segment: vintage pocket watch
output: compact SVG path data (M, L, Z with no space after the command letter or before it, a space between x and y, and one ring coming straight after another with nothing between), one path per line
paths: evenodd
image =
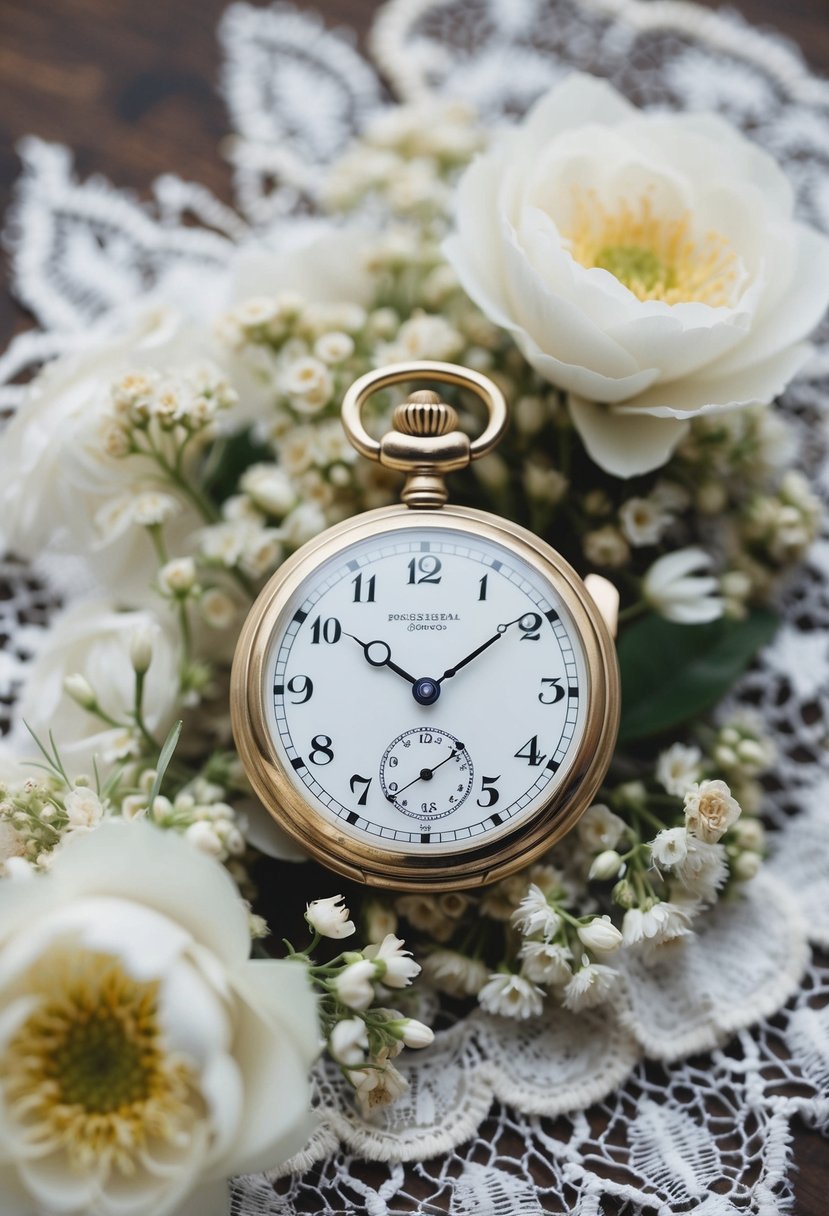
M507 424L506 402L497 387L482 374L444 363L418 362L381 369L359 379L346 394L341 414L348 438L362 455L407 475L401 504L361 514L325 531L292 555L266 584L249 614L238 643L232 672L231 707L235 740L253 788L280 827L317 860L354 880L399 890L459 889L494 881L529 863L572 828L593 799L609 764L619 727L619 677L612 636L617 598L606 580L585 583L556 551L525 529L488 512L448 505L443 476L483 456L497 444ZM486 406L489 420L476 440L459 431L457 413L433 392L416 392L394 412L393 429L377 442L362 422L362 406L373 393L401 382L446 383L473 390Z

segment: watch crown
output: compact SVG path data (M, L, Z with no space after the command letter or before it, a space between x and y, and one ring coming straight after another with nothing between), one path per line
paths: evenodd
M453 407L441 401L437 393L427 390L419 390L411 394L408 401L397 406L393 415L393 426L398 432L412 436L442 436L457 430L459 422L457 414Z

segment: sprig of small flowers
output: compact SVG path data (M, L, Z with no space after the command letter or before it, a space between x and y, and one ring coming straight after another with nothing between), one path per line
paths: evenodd
M314 900L306 906L305 918L314 936L302 954L290 949L291 957L306 961L320 996L320 1019L330 1054L352 1086L364 1115L397 1099L409 1085L392 1062L405 1047L422 1048L432 1044L434 1033L426 1024L377 1003L395 992L407 988L422 970L404 947L404 941L389 932L381 941L371 943L361 950L347 950L325 963L317 964L310 958L322 939L343 940L357 933L342 895Z

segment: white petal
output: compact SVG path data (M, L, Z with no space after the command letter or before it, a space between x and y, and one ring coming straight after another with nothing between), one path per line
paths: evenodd
M258 959L249 961L232 975L233 984L240 997L279 1032L290 1035L306 1066L310 1070L320 1051L320 1035L317 1002L304 965L290 960L266 960Z
M812 349L808 344L799 344L743 370L725 373L721 376L700 376L674 382L657 384L629 402L626 407L631 414L645 414L664 419L683 419L695 414L728 410L743 406L769 403L777 397L806 362Z
M214 1136L210 1147L211 1157L223 1157L237 1140L245 1097L242 1075L236 1062L229 1054L213 1057L200 1079L200 1088L209 1108Z
M176 1207L174 1216L228 1216L230 1209L230 1197L228 1183L224 1179L219 1181L200 1186Z
M159 1017L172 1050L187 1056L198 1070L204 1068L213 1056L228 1049L232 1038L232 1026L227 1006L214 989L191 963L181 959L165 976L159 994Z
M23 1187L20 1181L17 1169L11 1166L0 1167L0 1196L2 1196L2 1208L3 1216L33 1216L32 1200L30 1195Z
M101 1192L100 1178L93 1173L78 1174L69 1169L65 1152L60 1151L46 1158L41 1158L31 1163L24 1161L19 1163L19 1172L22 1183L36 1201L33 1207L41 1206L51 1214L74 1213L94 1210L93 1205Z
M277 826L273 818L257 800L250 800L245 805L245 815L247 822L245 836L252 845L267 856L283 861L300 863L309 860L308 854L285 832Z
M606 81L587 74L573 73L539 99L531 109L521 126L522 149L529 152L542 147L561 133L575 127L591 123L615 125L635 117L639 111Z
M503 168L496 156L488 155L477 158L462 177L457 188L456 205L456 232L443 243L442 252L457 274L463 288L494 324L507 328L512 324L504 309L505 291L500 250L500 229L496 209Z
M112 821L101 825L93 832L66 842L54 859L51 875L59 880L62 895L65 900L96 894L120 896L151 907L182 926L229 965L236 965L249 956L250 942L247 915L232 879L221 865L192 848L184 839L143 822L122 823Z
M629 414L622 406L618 409L591 401L571 393L567 399L573 422L592 460L607 472L619 477L628 478L649 472L665 464L688 430L689 423L671 418L653 418L647 415Z

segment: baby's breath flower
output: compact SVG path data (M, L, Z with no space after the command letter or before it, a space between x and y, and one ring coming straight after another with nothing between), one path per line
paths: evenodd
M625 566L630 560L631 555L628 543L618 528L609 524L590 532L586 533L582 539L582 545L587 561L596 566L613 569Z
M617 876L623 864L621 857L616 850L604 850L593 859L588 874L589 880L606 881Z
M250 497L256 507L267 514L281 518L296 504L296 489L285 471L275 464L260 463L250 466L242 476L239 483L240 489Z
M658 866L664 868L669 868L679 864L687 857L688 847L687 831L685 826L662 830L650 843L649 848L653 862Z
M361 1018L353 1017L340 1020L334 1026L329 1037L329 1049L334 1059L345 1066L354 1067L364 1064L369 1047L368 1032L365 1021Z
M104 806L96 793L90 788L76 786L67 793L64 802L64 809L67 816L69 829L87 829L95 827L101 820L104 814Z
M624 915L622 933L624 944L630 946L646 941L652 944L663 943L687 935L690 931L690 918L687 911L675 904L667 902L657 902L648 908L631 908Z
M568 947L560 943L553 943L525 938L521 945L520 956L522 963L522 974L531 981L549 986L560 986L566 984L572 976L571 964L573 955Z
M390 1104L408 1090L408 1082L391 1063L385 1063L384 1067L370 1067L363 1070L355 1070L350 1073L350 1078L355 1087L357 1098L363 1112L367 1116L379 1108Z
M160 590L166 595L181 597L186 597L194 588L196 584L196 565L193 558L185 556L174 559L164 564L159 571L158 580Z
M722 616L724 605L722 598L718 595L719 587L717 579L710 574L712 558L701 548L686 548L677 550L657 559L646 573L643 583L643 593L646 600L658 613L667 619L682 624L698 624L712 621Z
M447 949L434 949L423 958L423 976L438 989L448 995L460 998L477 995L487 980L488 976L487 968L481 960L468 957L459 952Z
M363 949L363 956L374 963L376 978L388 987L395 988L403 988L409 985L420 972L420 965L412 959L411 952L404 949L404 941L389 933L381 943L371 943Z
M658 755L655 778L669 794L684 798L687 791L701 776L702 753L697 747L676 743Z
M618 973L612 968L602 964L583 962L582 966L574 973L564 989L563 1006L575 1012L595 1007L604 1003L613 995L618 981Z
M587 923L579 926L577 933L582 943L588 948L600 953L608 953L616 950L622 943L622 934L611 922L609 916L596 917Z
M580 840L590 852L599 852L616 848L625 833L625 822L604 804L599 803L592 806L586 811L579 821L577 829Z
M478 993L478 1002L489 1013L523 1020L541 1015L543 1007L543 990L523 975L504 972L490 974L489 980Z
M512 914L512 924L525 936L541 935L548 942L555 937L561 925L561 917L548 901L547 895L535 884L531 884L527 893Z
M619 510L619 518L624 535L631 544L638 547L656 544L673 521L673 517L656 498L632 497L624 502Z
M152 626L144 625L138 627L134 632L130 641L130 657L133 668L137 675L145 675L151 664L156 630Z
M362 958L348 964L331 982L334 993L338 1001L350 1008L357 1010L367 1009L372 1003L375 995L372 982L376 974L375 964L371 959Z
M356 931L355 923L350 919L350 911L345 905L343 895L337 895L332 897L317 899L306 905L305 919L315 932L327 938L340 939L353 935Z

